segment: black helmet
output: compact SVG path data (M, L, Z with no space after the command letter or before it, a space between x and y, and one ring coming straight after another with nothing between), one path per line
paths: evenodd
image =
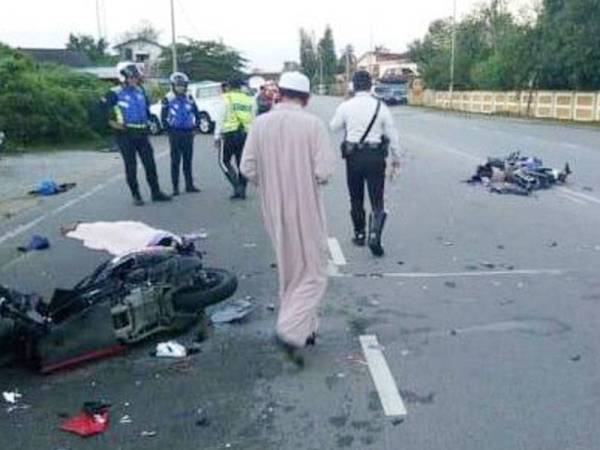
M142 78L143 75L139 67L135 63L129 62L122 62L117 65L117 70L119 75L120 81L124 82L127 78Z
M359 70L354 73L352 80L353 86L353 91L370 91L372 84L372 79L370 73L365 70Z

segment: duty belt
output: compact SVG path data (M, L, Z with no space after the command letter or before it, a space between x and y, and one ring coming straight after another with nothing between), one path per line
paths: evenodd
M359 144L361 143L355 143L346 141L346 145L356 151L378 150L381 148L382 143L365 143Z

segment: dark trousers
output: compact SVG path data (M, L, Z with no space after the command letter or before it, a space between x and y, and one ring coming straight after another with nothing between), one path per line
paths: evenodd
M140 194L137 179L137 163L136 154L139 155L146 174L147 181L153 196L160 192L156 166L153 153L153 149L146 134L134 132L124 132L117 135L117 143L124 161L127 183L133 196L139 196Z
M385 157L382 151L374 150L360 150L346 158L347 181L351 204L351 215L355 232L364 233L366 226L366 216L364 206L364 200L365 184L366 184L373 213L383 212L384 206L385 170L386 166Z
M246 139L246 133L235 131L237 132L225 133L223 135L223 150L220 160L222 169L226 177L233 187L236 193L240 190L245 191L247 180L241 173L239 169L242 157L242 154ZM232 164L232 159L235 158L236 164L236 168Z
M194 186L192 172L193 149L194 135L193 131L171 131L169 135L171 162L171 178L174 191L179 191L179 178L183 161L183 172L186 189L190 189Z

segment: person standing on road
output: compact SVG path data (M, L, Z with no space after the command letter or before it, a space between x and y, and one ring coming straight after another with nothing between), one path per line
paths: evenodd
M186 192L195 193L201 191L194 186L192 170L194 134L201 117L196 104L192 96L187 93L189 78L183 72L176 72L171 75L170 79L172 91L162 100L161 121L168 133L170 145L171 161L171 176L174 196L179 195L179 177L183 159L183 170Z
M282 75L279 83L280 101L269 114L262 115L257 118L249 134L242 159L241 168L243 175L257 185L263 220L275 250L279 275L279 292L280 306L276 330L277 343L299 364L303 362L296 350L314 343L318 319L318 309L327 287L326 257L327 251L327 236L325 215L320 186L326 183L333 172L334 160L327 128L318 118L304 111L310 97L310 82L306 76L298 72L287 72Z
M126 179L136 206L144 205L137 180L137 167L136 152L139 156L145 169L147 181L150 187L152 200L156 202L172 200L160 190L153 150L148 137L149 132L148 125L150 116L148 99L142 85L143 80L142 73L136 64L129 62L122 62L117 65L118 76L121 84L111 90L102 100L109 112L109 124L115 131L118 146L123 158L126 172Z
M276 84L272 81L268 81L260 87L260 91L257 97L257 115L260 115L270 111L275 103L277 95L277 88Z
M222 119L216 121L214 134L216 147L220 152L219 161L222 169L227 179L232 185L234 192L230 198L234 200L241 200L246 198L246 189L247 181L240 171L240 165L243 150L247 135L254 117L254 99L241 90L243 83L242 78L236 77L228 81L226 91L223 95L225 110ZM236 168L231 164L234 157L236 162Z
M345 139L341 146L342 156L346 160L347 182L351 204L351 217L354 229L353 243L358 246L364 246L366 240L374 256L383 256L384 250L381 242L381 238L387 214L384 208L384 196L386 161L387 156L391 151L391 162L393 170L398 170L400 163L400 147L398 133L388 107L370 95L372 83L370 74L364 70L358 70L353 77L354 97L346 101L339 106L330 124L332 131L345 130ZM364 192L366 183L372 209L369 219L368 241L366 235L366 216L364 206Z

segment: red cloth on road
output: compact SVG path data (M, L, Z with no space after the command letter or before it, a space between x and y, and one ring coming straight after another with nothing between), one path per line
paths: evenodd
M60 428L63 431L69 432L84 437L88 437L105 432L108 427L108 411L104 411L99 414L91 415L83 412L76 416L69 419L62 424Z

